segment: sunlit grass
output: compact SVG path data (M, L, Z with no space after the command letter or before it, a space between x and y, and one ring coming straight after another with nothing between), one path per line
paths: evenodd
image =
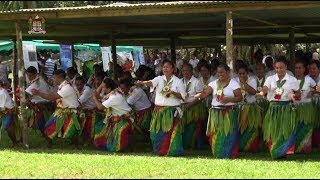
M30 130L29 140L30 149L26 150L19 148L14 150L10 148L11 143L6 135L3 136L0 145L0 178L319 178L320 161L320 151L316 148L310 155L294 154L287 159L279 160L271 160L269 153L266 151L254 154L242 153L240 159L230 160L213 159L209 148L201 151L191 150L187 150L184 157L158 157L154 155L150 144L139 142L135 147L134 152L120 153L110 153L97 150L92 146L87 147L83 147L78 151L69 142L62 139L55 140L53 149L48 150L43 148L45 142L40 133Z

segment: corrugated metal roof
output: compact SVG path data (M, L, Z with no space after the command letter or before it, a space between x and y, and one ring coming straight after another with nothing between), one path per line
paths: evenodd
M30 12L41 12L60 11L70 11L85 10L89 10L110 9L128 9L126 8L134 9L145 8L149 7L158 8L172 7L187 6L198 6L211 5L232 4L253 3L260 3L271 2L269 1L175 1L173 2L166 2L144 3L139 4L119 3L115 3L107 5L97 6L90 6L74 7L52 8L46 8L26 9L22 9L14 11L4 11L0 12L0 14L9 13Z

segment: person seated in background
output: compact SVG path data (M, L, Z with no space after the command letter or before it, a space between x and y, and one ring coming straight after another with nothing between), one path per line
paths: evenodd
M90 76L87 82L87 84L91 87L95 86L94 85L94 82L97 75L105 72L103 72L103 67L101 65L95 64L93 67L93 69L94 73Z

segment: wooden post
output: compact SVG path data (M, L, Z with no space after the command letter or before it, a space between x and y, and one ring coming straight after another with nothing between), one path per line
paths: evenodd
M116 80L117 80L118 76L118 72L116 72L117 59L116 48L116 43L114 35L114 32L112 32L111 35L111 47L112 45L111 49L113 66L113 79Z
M233 36L233 26L232 11L228 11L227 13L226 11L226 62L229 67L230 67L232 73L233 69Z
M26 108L25 86L25 70L23 57L22 40L22 33L21 29L20 24L19 22L15 22L16 31L17 47L17 56L19 68L18 75L19 79L20 97L20 118L22 125L22 140L24 147L28 149L29 148L27 136L27 127Z
M251 64L256 64L255 60L254 59L254 52L255 54L254 49L254 45L251 45L250 48L250 58Z
M311 47L310 43L306 43L306 52L310 51L310 47Z
M294 30L293 26L290 30L289 35L289 40L290 42L289 47L290 51L289 54L290 52L289 56L290 54L289 59L290 57L289 62L289 67L288 67L292 72L294 67L295 50L295 39L294 34Z
M12 82L13 86L12 89L14 102L16 106L18 105L17 101L16 94L14 93L17 88L18 81L17 74L17 64L18 66L17 62L18 58L17 60L17 43L15 38L13 41L13 56L12 60L13 62L13 66L12 70L13 76Z
M171 52L170 50L171 54L171 60L175 65L176 61L176 50L175 43L175 39L176 38L172 37L170 39L171 41L170 46Z
M75 58L75 53L74 44L72 44L71 46L72 50L71 48L72 52L72 67L74 68L78 68L76 67ZM78 69L77 70L78 72Z

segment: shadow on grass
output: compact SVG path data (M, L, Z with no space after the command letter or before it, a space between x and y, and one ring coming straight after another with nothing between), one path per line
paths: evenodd
M96 155L105 155L128 156L151 157L159 157L153 153L152 146L150 142L145 143L140 141L135 144L133 151L119 152L108 152L99 150L95 148L92 144L85 147L80 145L80 149L75 149L70 140L62 139L58 138L53 140L53 148L51 149L44 148L46 142L41 133L33 130L29 130L29 149L24 149L20 143L17 148L11 148L11 142L5 133L0 142L0 150L7 150L17 152L26 153L49 154L73 154ZM286 158L272 160L268 150L263 148L263 151L256 153L250 153L240 152L240 157L236 159L228 159L232 161L235 160L248 160L259 161L282 162L290 161L295 162L320 162L320 148L313 148L312 153L308 154L296 154L290 155ZM198 159L218 159L213 157L210 147L206 146L203 150L195 150L189 149L185 150L184 155L177 157L162 157L165 158L175 158Z

